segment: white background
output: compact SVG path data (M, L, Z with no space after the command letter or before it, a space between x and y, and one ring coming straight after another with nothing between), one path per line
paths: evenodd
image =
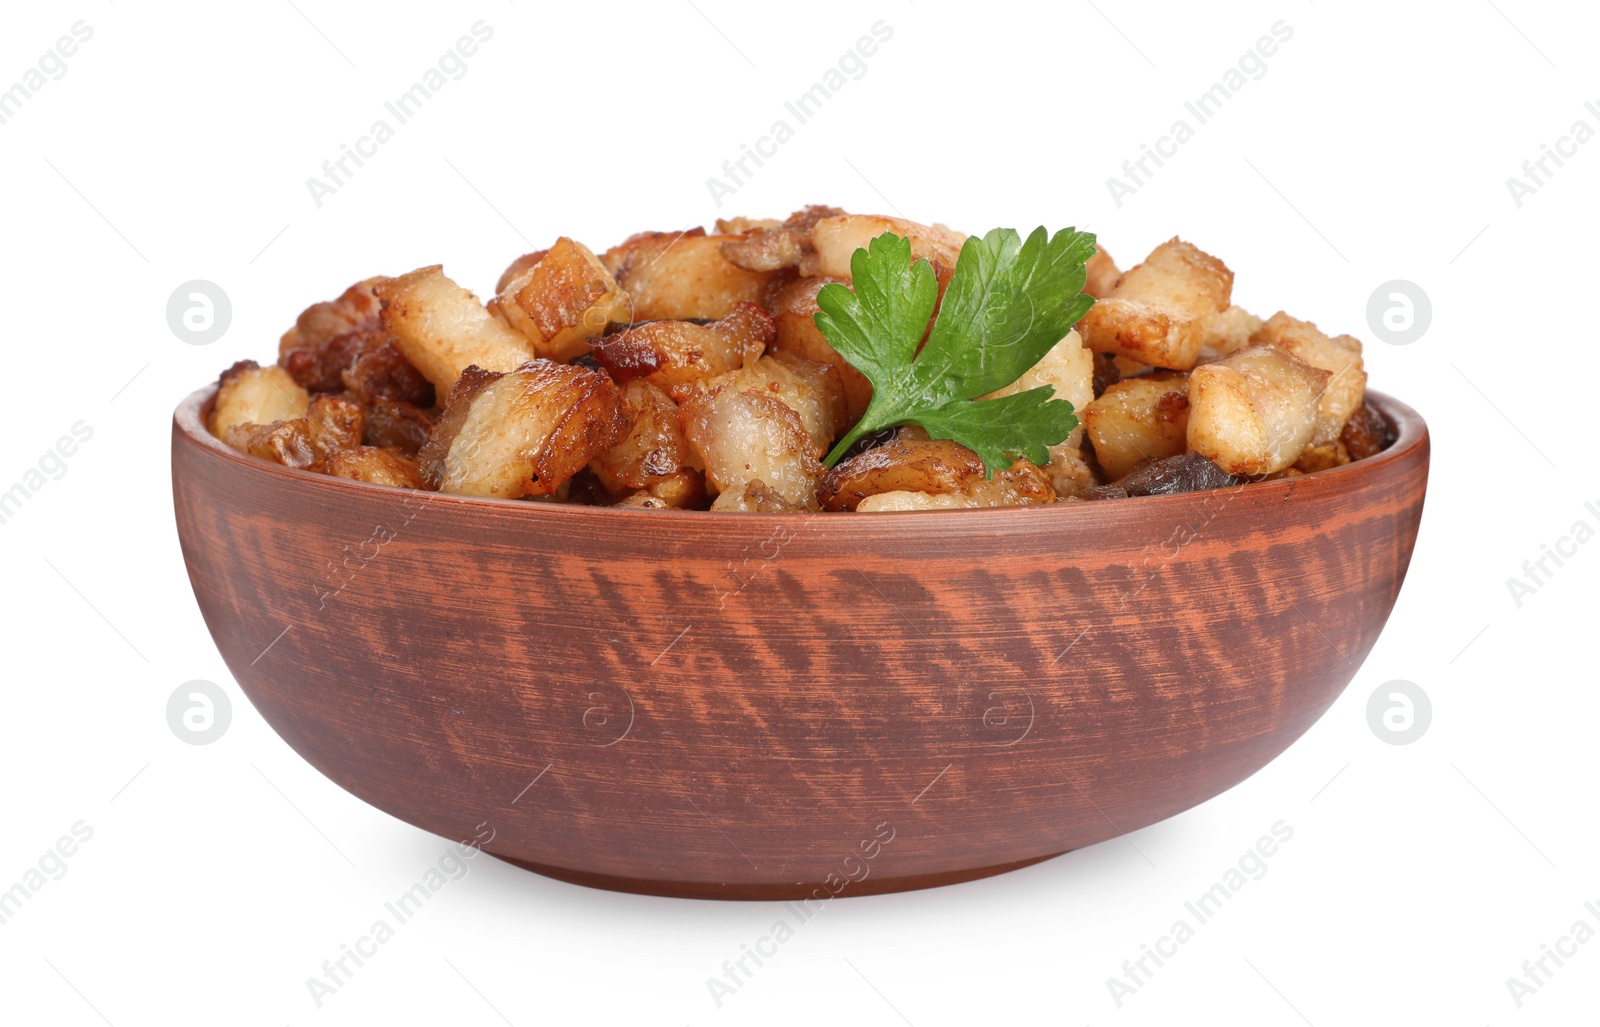
M717 0L639 5L271 3L83 3L9 5L0 39L0 87L16 80L78 19L94 35L0 131L7 418L0 440L0 490L19 480L76 421L94 436L0 531L6 590L0 889L10 887L78 820L94 835L0 932L0 1022L23 1024L717 1023L1568 1024L1592 1021L1600 992L1600 940L1588 943L1518 1009L1505 983L1600 904L1594 639L1600 544L1586 544L1518 607L1506 583L1600 504L1593 443L1594 252L1600 141L1587 144L1518 208L1505 182L1600 100L1591 51L1600 18L1572 3L1166 3L746 5ZM945 890L834 902L719 1009L704 983L773 923L773 907L644 898L577 889L479 857L319 1010L305 985L448 848L340 791L299 760L251 710L214 650L190 593L172 522L167 455L170 408L236 358L268 358L297 311L363 277L441 261L457 279L487 291L509 258L568 233L600 250L638 229L677 229L728 214L779 215L813 201L965 228L1087 226L1126 266L1174 232L1223 257L1237 274L1235 301L1265 316L1277 309L1365 339L1371 382L1424 413L1436 446L1427 512L1408 581L1386 632L1346 693L1302 741L1251 781L1173 820L1015 874ZM452 81L319 210L305 183L480 18L495 34ZM1148 184L1116 205L1105 183L1280 19L1293 38ZM880 18L894 36L720 211L705 185ZM1254 880L1119 1009L1106 986L1279 819L1295 833ZM233 324L218 343L191 347L167 329L166 298L190 278L218 282L233 300ZM186 745L167 727L167 696L196 677L219 683L234 700L232 727L213 745ZM1415 281L1432 298L1432 326L1411 346L1381 344L1366 325L1368 295L1389 279ZM1367 698L1391 679L1415 681L1432 699L1432 726L1412 745L1388 745L1367 725Z

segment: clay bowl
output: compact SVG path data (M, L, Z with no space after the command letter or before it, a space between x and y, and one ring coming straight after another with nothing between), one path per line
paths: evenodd
M598 887L674 896L773 899L858 895L948 884L1018 868L1149 825L1215 796L1256 772L1307 730L1349 683L1386 622L1406 572L1422 511L1429 459L1426 425L1407 405L1373 396L1399 437L1384 454L1328 472L1214 492L1031 508L862 515L746 515L586 508L413 493L291 470L234 453L204 432L206 389L177 408L172 453L177 526L199 608L234 677L271 726L312 765L347 791L407 822L552 877Z

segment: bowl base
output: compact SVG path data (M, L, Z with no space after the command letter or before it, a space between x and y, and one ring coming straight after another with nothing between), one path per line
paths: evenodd
M832 898L881 894L932 888L986 878L1036 864L1063 854L1057 853L974 869L897 877L872 876L858 882L847 882L844 888L832 895L823 883L804 884L758 883L722 884L644 879L600 874L530 862L490 852L502 861L547 877L578 885L612 891L675 898L711 899L738 901L781 901Z

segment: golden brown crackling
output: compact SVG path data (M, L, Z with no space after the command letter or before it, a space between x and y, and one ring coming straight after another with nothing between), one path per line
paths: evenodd
M592 358L620 382L644 378L666 391L739 369L756 360L776 335L776 326L765 310L753 303L738 303L728 314L709 326L682 320L661 320L636 325L593 340Z
M362 446L334 454L328 461L326 471L327 475L400 488L422 489L424 485L416 462L398 453L371 446Z
M721 245L729 237L708 235L701 228L682 233L642 233L607 251L599 258L630 298L630 321L695 318L723 318L742 303L761 303L772 280L784 272L778 271L754 271L734 265L721 253Z
M819 485L818 498L824 509L831 511L854 510L863 499L881 493L898 492L954 493L961 491L966 484L985 474L984 464L978 455L966 447L949 440L929 440L923 431L902 429L893 440L843 461L830 470Z
M304 417L281 420L270 423L244 423L231 425L222 432L221 439L230 446L260 459L286 466L323 472L332 456L360 446L364 430L364 413L358 403L337 396L322 394L311 399Z
M677 403L656 386L642 379L627 382L621 388L622 401L631 412L633 420L631 431L621 441L596 456L589 466L605 488L612 492L646 489L656 481L679 472L692 459L692 452L680 423Z
M771 271L797 267L813 249L811 235L816 224L825 219L845 215L843 209L811 204L782 221L752 222L746 219L717 222L717 232L732 236L719 243L722 255L731 262L748 270Z
M1113 353L1148 365L1186 371L1194 366L1204 344L1206 319L1230 306L1233 273L1219 259L1176 237L1157 247L1144 261L1123 274L1109 293L1091 308L1079 325L1090 350Z
M418 457L425 482L441 491L509 499L552 496L599 454L625 437L631 425L631 412L623 405L618 387L604 372L537 358L508 373L497 373L469 367L452 391L444 414Z

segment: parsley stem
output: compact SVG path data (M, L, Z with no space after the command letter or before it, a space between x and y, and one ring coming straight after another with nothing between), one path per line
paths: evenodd
M841 438L824 459L823 464L828 467L834 467L858 440L865 435L906 422L907 417L913 411L902 409L880 409L879 397L875 394L866 410L851 431Z
M823 460L824 465L831 468L836 465L846 452L864 435L873 429L865 427L865 417L850 432L839 441Z

